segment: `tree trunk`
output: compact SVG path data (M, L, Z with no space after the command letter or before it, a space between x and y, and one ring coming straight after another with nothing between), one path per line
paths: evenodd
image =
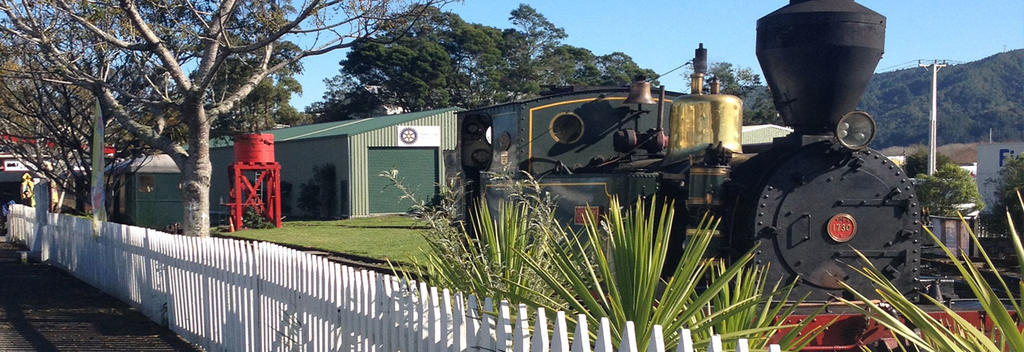
M209 157L209 147L210 125L200 98L183 104L189 111L183 111L184 118L189 121L188 156L182 168L181 183L182 204L184 208L182 225L185 235L205 237L210 236L209 199L212 167Z

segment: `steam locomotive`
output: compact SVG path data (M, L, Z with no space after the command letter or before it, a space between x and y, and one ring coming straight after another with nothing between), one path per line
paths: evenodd
M795 0L758 20L756 52L779 114L793 132L764 145L741 144L743 102L738 97L719 94L715 80L710 80L710 94L703 94L707 63L703 44L695 51L690 95L662 90L654 97L647 82L639 82L630 87L596 88L567 87L537 98L460 112L458 154L465 182L465 200L486 199L491 202L504 197L498 174L522 177L521 170L537 179L542 188L558 196L557 216L569 224L582 224L584 218L604 209L614 194L624 201L652 196L677 200L677 224L685 224L709 211L724 218L718 248L724 255L741 254L756 246L756 263L771 264L773 279L798 280L798 290L820 299L843 294L839 280L863 289L869 284L846 266L857 262L854 249L861 251L900 288L908 292L916 290L921 251L920 212L913 185L900 167L869 146L877 128L871 115L855 109L883 53L885 17L850 0ZM678 225L671 243L682 251L686 229Z

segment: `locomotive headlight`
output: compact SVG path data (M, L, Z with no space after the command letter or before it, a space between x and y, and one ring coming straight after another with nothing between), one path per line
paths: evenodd
M838 141L846 148L857 150L866 148L873 139L876 131L876 125L872 117L867 113L860 111L853 111L843 116L837 124L835 133Z

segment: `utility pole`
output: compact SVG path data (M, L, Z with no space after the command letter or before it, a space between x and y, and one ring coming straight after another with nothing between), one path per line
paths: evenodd
M937 122L937 73L939 69L948 66L947 62L944 59L941 63L937 60L933 60L932 64L923 64L919 59L919 67L931 69L932 75L932 91L931 108L930 121L928 165L927 174L929 175L933 175L936 169L936 156L937 152L936 141L937 130L936 126Z

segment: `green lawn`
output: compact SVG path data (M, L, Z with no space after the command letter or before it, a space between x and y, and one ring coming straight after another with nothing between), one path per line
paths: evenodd
M219 236L231 237L307 247L345 254L352 254L382 260L386 259L399 263L411 263L411 259L421 255L420 248L426 248L427 244L421 233L426 230L412 218L405 216L383 216L329 221L285 221L282 228L262 229L249 229L233 232L218 232Z

